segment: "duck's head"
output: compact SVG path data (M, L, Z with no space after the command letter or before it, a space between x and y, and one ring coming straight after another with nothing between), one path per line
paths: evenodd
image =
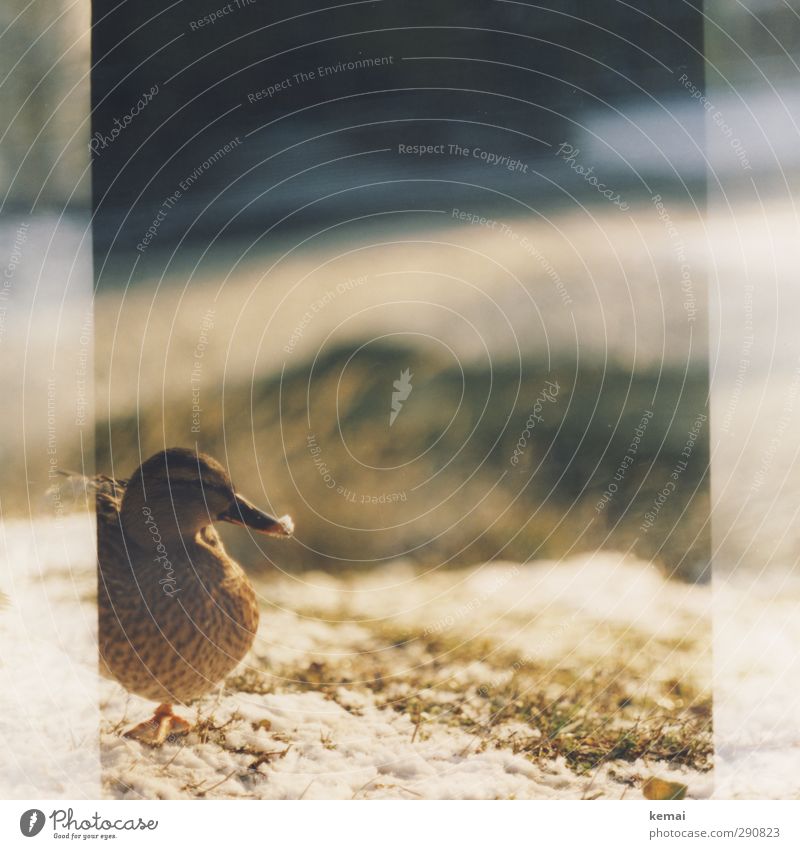
M236 491L225 468L209 455L182 448L171 448L154 454L138 468L128 483L122 503L121 515L124 529L138 538L145 538L156 526L161 536L193 537L203 528L220 520L245 526L261 534L285 538L293 534L293 524L288 516L276 518L262 511Z

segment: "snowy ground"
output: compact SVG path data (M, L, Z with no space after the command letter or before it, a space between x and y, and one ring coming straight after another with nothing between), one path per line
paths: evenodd
M5 798L234 798L607 798L639 798L643 780L652 775L686 782L691 797L800 798L800 702L796 648L800 638L800 578L779 571L757 578L715 577L714 590L665 582L651 566L607 554L529 566L498 564L421 576L402 563L342 580L326 575L280 576L258 585L263 601L262 627L254 651L220 691L184 712L199 719L197 732L154 751L120 737L120 731L147 716L151 706L96 678L92 520L77 516L55 521L0 523L0 737L4 753L0 795ZM709 756L709 605L714 603L714 771Z
M92 646L96 641L95 577L92 573L94 525L87 517L73 516L58 522L0 522L0 743L3 753L0 775L0 798L97 798L100 779L98 728L99 723L97 665Z
M715 776L715 796L722 798L760 798L799 799L800 794L800 659L797 648L800 641L800 576L782 570L771 575L743 576L737 581L720 579L715 582L714 631L714 710L716 763Z
M221 690L183 713L199 720L195 733L154 750L120 737L120 731L149 715L152 705L126 695L117 685L93 678L93 540L90 520L74 518L60 523L6 524L0 581L9 601L2 613L2 743L17 766L2 775L3 795L138 798L640 798L642 782L652 775L684 781L692 798L711 795L708 588L668 583L649 565L608 554L533 565L497 564L420 576L402 563L341 580L322 574L277 577L258 585L263 601L262 627L252 654ZM14 722L23 704L26 712L22 726Z

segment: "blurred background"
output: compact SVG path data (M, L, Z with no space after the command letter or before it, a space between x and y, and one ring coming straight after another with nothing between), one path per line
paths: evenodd
M8 3L0 12L0 112L3 116L0 144L0 348L6 365L1 379L6 408L0 458L4 471L0 485L3 515L20 517L53 508L45 492L52 480L51 470L61 464L93 466L93 360L92 277L90 220L91 180L87 145L90 132L89 70L90 64L90 8L88 3Z
M324 8L301 4L289 15L252 4L226 12L143 3L133 10L95 4L92 132L98 470L126 477L147 455L169 444L194 445L224 459L240 489L297 521L297 540L280 550L280 568L348 568L401 558L426 568L499 559L522 561L608 547L656 560L668 573L693 580L709 577L706 288L702 256L705 186L703 106L677 78L682 74L703 89L702 16L690 3L666 11L658 4L600 3L587 12L568 2L533 8L519 3L377 3ZM229 540L244 559L265 561L241 534ZM395 384L406 372L410 381L392 419Z

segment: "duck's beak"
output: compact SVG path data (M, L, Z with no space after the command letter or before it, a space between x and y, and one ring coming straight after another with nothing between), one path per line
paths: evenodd
M286 538L291 536L294 530L294 524L289 516L275 518L259 509L241 495L236 494L233 503L217 517L221 520L248 527L258 532L266 535Z

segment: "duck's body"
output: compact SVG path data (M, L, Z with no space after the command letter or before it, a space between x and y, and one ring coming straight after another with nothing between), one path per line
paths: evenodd
M253 644L260 618L254 589L241 567L229 557L211 522L217 520L232 521L272 535L287 536L292 532L290 519L273 519L236 494L224 470L211 458L181 449L170 449L147 460L129 481L99 480L97 499L99 646L101 671L121 684L130 692L162 704L152 721L134 729L135 736L146 740L148 728L155 734L148 742L161 742L168 733L189 728L186 722L172 715L171 705L176 702L186 704L208 692L240 663Z
M167 561L155 559L156 547L146 552L133 540L125 544L119 522L112 517L98 523L98 604L101 670L118 681L130 692L152 701L188 703L203 695L238 665L252 646L260 617L253 587L240 566L227 555L213 526L203 529L192 543L190 562L184 551L170 552Z

